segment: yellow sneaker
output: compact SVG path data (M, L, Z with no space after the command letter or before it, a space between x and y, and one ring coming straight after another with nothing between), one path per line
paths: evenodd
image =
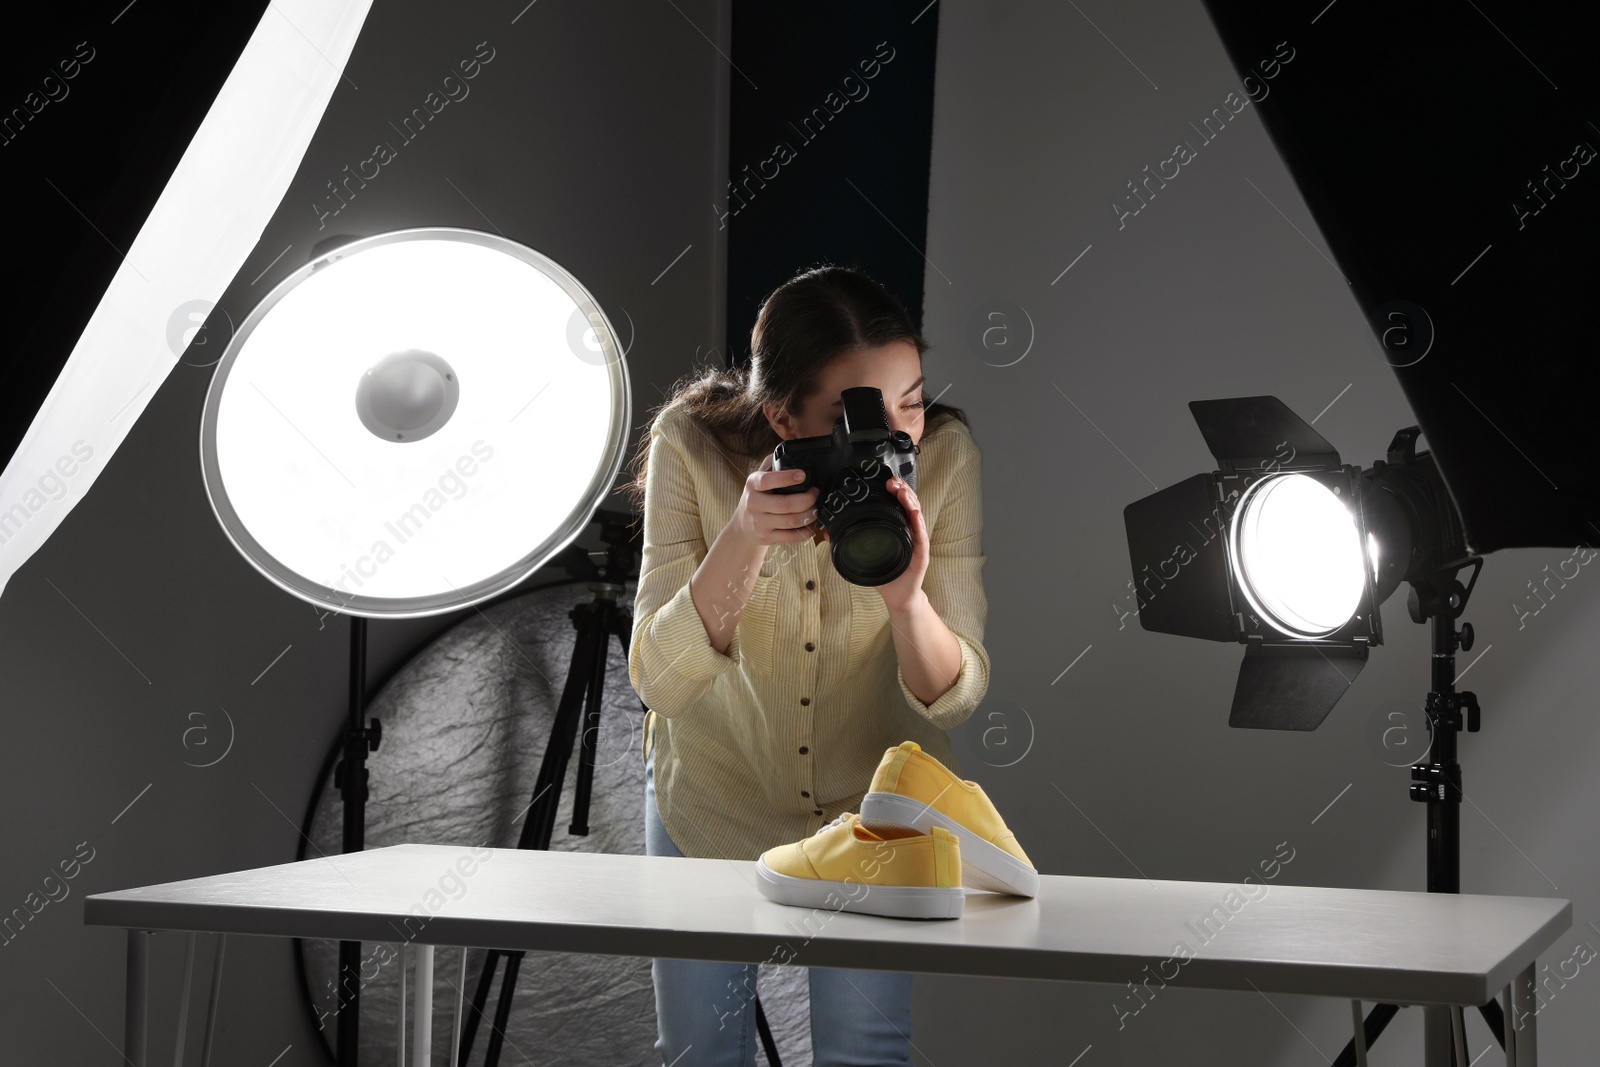
M963 885L1026 897L1037 897L1039 874L981 787L972 781L960 779L941 762L921 750L919 743L908 740L886 751L862 802L861 825L881 834L896 826L928 834L942 828L953 833L960 843Z
M758 885L764 896L784 905L866 913L899 918L936 919L961 917L964 905L959 847L956 836L938 826L924 833L902 827L886 827L880 834L861 826L858 813L842 814L808 838L766 850L757 860Z

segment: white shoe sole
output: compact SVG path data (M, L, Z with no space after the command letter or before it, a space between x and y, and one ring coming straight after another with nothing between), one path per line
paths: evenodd
M965 895L960 887L949 888L887 885L802 878L783 874L774 870L759 858L756 864L759 889L767 898L784 905L912 919L945 919L962 917Z
M957 836L962 863L963 885L995 892L1036 898L1040 879L1037 870L1017 859L1003 849L981 838L961 824L923 803L893 793L868 792L861 803L860 824L874 830L886 827L909 827L926 834L936 825Z

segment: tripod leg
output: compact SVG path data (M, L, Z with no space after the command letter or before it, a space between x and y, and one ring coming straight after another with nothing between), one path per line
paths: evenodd
M577 632L570 666L535 785L534 801L528 810L517 847L545 849L551 840L559 798L585 698L586 691L591 682L594 660L605 652L604 635L595 628L601 616L596 606L591 603L578 605L571 613Z
M1400 1009L1396 1004L1376 1004L1368 1014L1362 1028L1366 1047L1370 1049ZM1354 1038L1351 1039L1334 1062L1335 1067L1357 1067L1358 1061Z
M562 738L571 733L563 728L566 722L575 716L574 702L582 696L576 685L586 674L580 667L586 660L591 643L580 620L590 614L587 604L574 609L573 617L578 629L572 662L535 786L533 799L524 813L524 825L517 844L518 848L546 848L550 839L548 826L553 825L556 797L551 795L560 779L557 775L558 762L564 778L565 758L557 759ZM512 961L517 954L489 950L486 954L472 1001L472 1010L465 1023L460 1052L461 1063L468 1062L479 1020L484 1017L484 1010L499 958L503 955L507 957L506 983L512 981L515 973ZM486 1063L487 1067L497 1067L498 1044L491 1034L491 1043ZM509 1011L509 997L503 984L501 998L497 1005L497 1019L502 1009Z
M507 964L493 1025L486 1053L486 1064L497 1064L504 1039L504 1031L508 1022L516 979L523 953L522 952L507 953Z
M577 631L569 669L535 785L534 798L527 811L517 848L547 850L552 837L559 799L587 691L593 685L596 671L603 675L607 635L603 627L610 621L598 601L577 605L570 614ZM522 952L509 952L500 991L493 1028L486 1051L485 1067L497 1067L522 956ZM466 1048L461 1059L466 1063Z
M498 961L502 953L496 950L488 950L486 954L472 1000L472 1010L466 1018L460 1042L460 1061L463 1065L468 1062L479 1019L483 1018L483 1010L487 1001L489 990L493 983Z
M770 1067L781 1067L781 1063L775 1043L763 1008L758 995L754 999L758 1034L764 1051Z
M584 712L578 738L579 765L577 770L572 817L569 832L575 835L588 835L588 815L596 753L599 742L604 689L609 647L606 635L613 631L615 601L597 601L592 608L597 616L593 622L597 637L585 699Z
M1491 1000L1477 1008L1498 1044L1504 1050L1506 1043L1503 1014L1498 1000Z

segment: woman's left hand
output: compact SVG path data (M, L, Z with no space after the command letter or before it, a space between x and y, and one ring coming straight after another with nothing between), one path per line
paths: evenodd
M887 486L906 511L914 544L912 558L906 571L892 581L875 587L883 597L886 606L892 614L906 611L923 595L922 584L929 565L930 556L929 537L919 499L910 485L897 477L891 476L886 479Z

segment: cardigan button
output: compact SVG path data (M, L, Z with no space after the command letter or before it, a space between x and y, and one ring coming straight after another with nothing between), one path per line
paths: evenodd
M823 811L820 809L814 809L814 814L819 816L823 814Z
M809 641L805 643L804 647L806 651L810 652L815 650L815 644Z
M809 753L809 748L806 746L799 746L798 752L803 755Z
M800 793L801 796L810 798L810 794L808 791L802 790Z
M803 706L809 706L810 702L809 697L802 697L799 702Z
M805 584L805 589L811 590L815 588L815 582L812 580L807 580Z

